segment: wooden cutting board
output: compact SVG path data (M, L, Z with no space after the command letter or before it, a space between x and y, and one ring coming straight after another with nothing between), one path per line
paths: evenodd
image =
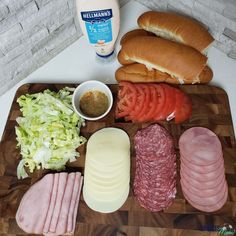
M204 85L184 85L179 88L191 96L193 103L193 114L190 120L184 123L177 125L172 122L160 122L174 137L176 150L178 154L178 140L181 134L188 128L195 126L200 126L207 127L216 133L219 137L223 147L226 175L229 188L229 194L227 202L221 210L211 214L198 211L189 204L184 198L181 189L178 175L177 193L176 198L172 206L163 212L157 213L151 213L140 207L134 197L131 189L129 197L120 210L110 214L102 214L95 212L88 208L82 198L80 202L75 235L81 235L85 236L90 235L96 236L117 235L138 235L142 236L163 235L217 235L216 231L218 226L222 226L226 223L230 224L236 228L236 145L229 105L227 94L221 89L216 87ZM22 235L26 234L17 226L15 219L15 214L22 196L31 184L35 182L47 172L38 171L29 178L22 180L18 180L16 176L16 168L20 158L19 150L16 149L16 138L15 134L16 118L21 115L16 99L23 94L40 92L47 88L57 91L65 86L76 86L62 84L58 85L46 84L27 84L19 88L14 99L0 146L0 235ZM86 122L86 126L81 131L83 135L87 138L100 128L112 126L122 128L129 134L131 141L131 146L133 143L133 137L138 129L148 126L148 123L138 124L127 123L115 120L114 115L114 104L112 110L105 118L95 122ZM67 171L80 171L83 173L85 157L85 151L86 145L79 148L81 156L77 161L68 165ZM132 165L131 172L131 188L134 177L134 150L132 146L131 154ZM115 100L116 105L117 85L109 85L112 90ZM178 172L179 174L179 156L178 158ZM210 233L205 231L215 231Z

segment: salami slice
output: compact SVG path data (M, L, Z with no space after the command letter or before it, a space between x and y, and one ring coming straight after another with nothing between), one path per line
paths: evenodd
M138 131L134 138L134 143L136 155L136 167L134 183L134 194L140 205L146 209L153 212L159 211L163 210L167 208L172 204L176 194L176 157L173 140L172 138L166 129L156 124L155 124Z

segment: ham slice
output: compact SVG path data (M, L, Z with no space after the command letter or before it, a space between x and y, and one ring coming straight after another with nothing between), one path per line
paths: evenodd
M55 207L53 213L51 223L49 228L49 232L54 233L56 232L56 228L58 223L58 221L60 214L62 204L65 191L67 181L68 173L62 172L63 173L59 173L59 183L58 190L57 194Z
M204 182L202 183L209 181L213 181L218 178L218 177L223 175L224 177L225 170L224 165L219 166L219 168L207 173L202 174L195 171L195 168L191 169L186 166L185 165L183 161L181 164L181 168L182 172L184 172L192 179L194 179L199 182Z
M39 181L30 187L30 189L26 192L21 201L18 209L16 215L16 219L17 223L21 229L28 233L39 234L43 233L43 228L46 220L47 214L49 208L53 186L54 179L53 174L48 174Z
M30 188L25 194L22 199L16 214L16 220L18 224L25 232L35 234L43 234L48 236L67 235L73 234L76 224L76 220L83 179L78 171L77 173L65 173L49 174L45 176L39 181L32 186Z
M212 212L220 209L226 202L228 194L228 188L225 176L223 153L220 141L216 134L214 134L210 129L199 127L195 127L189 129L182 134L179 140L180 156L181 163L180 168L181 185L183 193L185 197L191 205L200 210L208 212Z
M208 206L216 204L218 202L224 197L226 191L227 193L228 191L226 182L224 182L224 187L219 192L212 196L210 196L200 197L196 195L191 193L188 188L184 184L183 186L183 181L181 184L184 195L188 197L193 202L199 205L204 206Z
M78 172L77 171L75 178L74 186L72 195L71 202L69 210L67 226L67 232L72 232L73 230L73 215L74 211L78 210L75 208L77 207L75 207L78 196L79 194L80 196L79 192L81 184L80 182L81 174Z
M182 134L179 141L179 146L181 155L182 155L189 159L190 162L199 165L209 165L215 163L222 155L222 147L218 137L210 130L206 128L200 127L195 127L189 129Z
M208 212L214 212L219 210L223 207L227 200L228 194L227 190L225 193L224 191L224 195L222 199L221 199L216 203L212 205L204 206L200 204L198 204L194 202L186 195L186 198L189 203L196 208L201 211Z
M222 181L219 185L214 188L205 189L200 191L199 190L199 189L189 184L189 182L188 182L183 178L181 178L180 183L181 181L181 186L185 186L191 194L193 194L199 197L210 197L215 195L219 193L224 187L224 186L226 183L225 179L222 179Z
M49 229L51 222L54 209L56 203L56 199L58 190L59 176L59 174L57 173L55 174L54 175L54 180L52 192L50 204L48 211L46 220L43 230L44 233L46 233L50 230Z
M61 207L60 213L57 224L56 230L56 234L58 235L65 234L63 233L67 232L67 225L69 212L73 190L75 178L75 173L70 173L68 176L65 191L62 202L63 202L62 206Z
M76 224L76 220L78 211L79 201L81 193L83 182L83 177L81 177L80 180L79 190L77 196L75 204L75 206L73 214L73 221L72 230L67 232L67 234L73 234L75 230Z
M186 173L181 170L180 169L180 174L181 178L185 179L185 181L187 181L190 186L194 186L195 188L199 189L199 191L207 189L211 189L215 188L225 179L225 175L220 175L218 178L211 181L209 181L201 182L194 179Z
M219 169L223 164L224 166L224 161L222 156L218 161L217 160L214 164L208 165L197 165L192 163L186 158L182 155L181 156L181 166L182 164L182 163L188 168L195 171L196 172L200 174L206 174L212 172L213 172L217 169Z

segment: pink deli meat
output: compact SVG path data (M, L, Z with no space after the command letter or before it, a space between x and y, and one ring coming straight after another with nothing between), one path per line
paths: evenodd
M81 174L80 173L76 173L74 186L72 195L71 202L69 210L68 219L67 228L67 232L72 232L73 230L73 217L74 211L76 211L77 210L75 206L76 206L76 202L79 194L80 188L81 183L80 185Z
M44 233L46 233L50 230L49 229L51 222L54 209L56 203L56 199L58 190L59 176L59 174L57 173L55 174L54 175L54 179L52 192L50 204L48 211L46 220L43 230Z
M53 186L54 179L53 174L48 174L39 181L30 187L30 189L26 192L21 201L18 209L16 215L16 219L17 223L21 229L28 233L38 234L42 234L44 225L46 220L47 213L49 208Z
M76 220L78 211L79 201L81 193L83 182L83 177L81 177L80 180L80 184L78 194L76 200L74 211L73 216L73 220L72 231L68 231L69 234L73 234L75 230L76 224Z
M218 169L216 169L213 171L206 173L202 174L195 171L195 168L191 169L186 166L185 166L184 162L181 162L181 171L186 173L191 179L195 179L195 180L200 182L213 181L218 178L218 177L223 175L224 177L225 169L223 164L220 165Z
M192 163L186 158L182 155L181 156L181 164L183 163L186 167L200 174L206 174L210 172L214 172L215 170L220 168L220 167L225 164L224 163L223 156L218 160L214 163L210 165L197 165Z
M227 200L228 193L227 190L224 194L223 198L216 203L212 204L214 205L209 205L205 206L207 205L198 204L194 202L186 195L186 198L189 203L197 209L201 211L208 212L214 212L219 210L223 207Z
M56 234L59 235L64 234L66 231L67 233L67 225L69 213L70 203L71 205L71 200L73 192L74 183L75 179L75 173L70 173L68 176L65 190L62 202L64 204L62 204L58 220L56 230Z
M210 188L199 191L199 189L189 184L189 182L188 182L183 178L181 178L181 186L186 186L187 189L188 187L188 191L192 194L194 194L199 197L210 197L215 195L221 191L222 191L223 188L226 183L225 179L222 179L221 183L214 188Z
M225 178L225 176L224 175L220 175L218 178L211 181L205 181L203 185L203 182L198 181L194 179L189 176L184 171L183 173L181 169L180 171L180 174L181 178L185 179L185 181L187 181L190 186L194 186L196 188L200 190L198 191L209 189L213 189L217 187Z
M20 228L22 228L25 232L35 234L43 234L47 236L70 235L74 233L79 202L83 180L81 173L77 172L75 173L65 173L47 174L39 181L30 187L23 197L16 214L16 220ZM54 232L51 232L53 228Z
M207 165L214 164L218 159L218 158L222 157L222 147L218 137L217 137L215 133L206 128L200 127L195 127L189 129L182 134L179 140L179 146L181 155L183 155L187 158L188 158L190 162L199 165Z
M225 204L228 194L228 188L226 180L222 147L218 137L213 132L206 128L199 127L195 127L189 129L182 134L179 140L180 158L181 163L180 168L181 185L183 193L188 202L194 207L202 211L211 212L218 210Z
M60 213L63 199L65 191L67 181L68 173L63 172L59 174L59 184L57 194L56 202L51 222L49 229L49 232L54 233L56 232L56 229Z

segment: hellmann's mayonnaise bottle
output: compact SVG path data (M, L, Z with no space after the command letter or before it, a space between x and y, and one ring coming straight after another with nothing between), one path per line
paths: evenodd
M120 15L119 0L76 0L77 13L81 28L83 33L87 38L90 44L94 46L96 53L99 58L110 59L114 57L114 49L116 40L119 32L120 24Z

